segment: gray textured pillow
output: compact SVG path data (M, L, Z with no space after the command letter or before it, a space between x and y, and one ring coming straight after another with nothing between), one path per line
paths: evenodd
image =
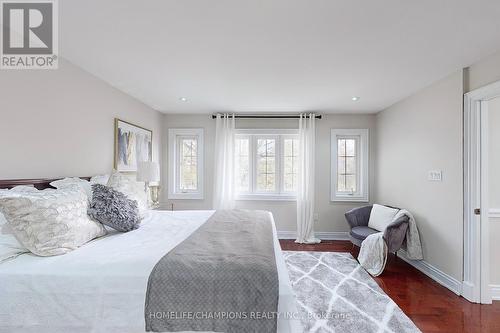
M91 218L118 231L125 232L133 230L138 228L140 223L139 211L136 201L128 199L124 194L104 185L98 184L94 184L92 187L92 201L88 213Z

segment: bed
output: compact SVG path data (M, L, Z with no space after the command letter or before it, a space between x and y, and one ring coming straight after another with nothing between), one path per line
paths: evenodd
M105 236L90 242L78 249L62 256L40 257L30 254L24 254L0 264L0 332L104 332L137 333L145 331L144 304L149 275L154 266L162 257L191 235L213 215L215 211L149 211L139 229L126 233L110 232ZM301 332L300 319L295 317L297 313L294 297L273 221L273 232L274 246L279 283L278 321L277 332Z

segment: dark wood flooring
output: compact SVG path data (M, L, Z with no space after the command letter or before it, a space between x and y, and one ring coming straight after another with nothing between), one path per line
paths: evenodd
M460 333L491 332L500 333L500 301L494 301L492 305L481 305L471 303L440 285L402 260L391 254L388 260L386 268L383 274L375 279L380 286L414 322L422 332L447 332ZM359 248L353 248L349 241L327 241L314 245L303 245L297 244L292 240L280 240L282 249L289 251L316 251L349 252L356 258Z

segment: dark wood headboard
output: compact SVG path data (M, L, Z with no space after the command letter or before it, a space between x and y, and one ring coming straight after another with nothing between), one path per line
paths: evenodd
M22 179L4 180L0 180L0 189L9 189L14 187L23 185L28 186L33 186L38 189L41 190L48 188L53 188L50 184L51 182L63 178L55 178L53 179ZM85 180L90 180L90 177L78 177Z

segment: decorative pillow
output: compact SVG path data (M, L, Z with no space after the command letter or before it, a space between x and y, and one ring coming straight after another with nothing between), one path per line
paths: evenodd
M7 193L11 194L14 193L25 193L36 192L40 191L33 186L21 185L20 186L16 186L9 190L7 190Z
M3 214L0 211L0 263L8 259L16 257L21 254L29 252L25 247L21 245L14 235L12 231L7 224L7 222ZM10 191L6 190L0 190L0 197L4 196L8 196Z
M0 210L5 216L8 225L21 244L34 254L41 256L61 255L71 251L91 240L106 233L103 225L89 219L87 213L88 201L87 196L79 187L72 186L61 189L31 192L9 196L0 197Z
M83 179L81 179L77 177L74 177L70 178L66 178L54 181L49 184L57 189L61 189L70 186L77 186L81 188L87 195L89 203L91 202L92 198L92 191L90 182Z
M368 226L373 229L380 231L384 231L387 226L392 222L395 216L399 211L399 209L390 208L382 205L374 204L371 211Z
M118 172L116 172L111 175L107 185L117 191L122 193L129 199L137 201L137 205L140 213L142 216L148 209L147 197L144 186L144 182L138 182L135 178L135 174L128 175Z
M6 223L5 217L0 212L0 263L8 259L16 257L21 254L29 252L23 245L21 245L12 232L12 231Z
M104 185L96 184L92 185L93 195L93 199L90 207L88 211L89 216L95 220L116 230L124 232L130 231L138 228L140 223L139 213L137 205L137 201L128 199L124 194Z
M96 184L107 185L108 182L110 177L111 176L108 174L103 175L98 175L91 177L90 182L91 186L92 185Z

